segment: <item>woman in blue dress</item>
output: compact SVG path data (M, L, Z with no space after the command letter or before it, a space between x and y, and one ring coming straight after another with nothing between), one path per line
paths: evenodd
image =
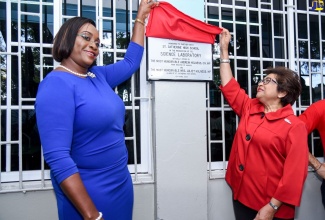
M54 40L52 53L54 59L61 64L46 76L39 86L35 107L38 127L42 144L44 157L51 170L51 178L56 197L59 217L60 220L96 219L117 220L131 220L133 205L133 186L131 176L127 167L128 156L123 129L125 112L124 103L114 91L113 88L128 79L139 68L143 53L145 21L151 9L159 3L145 0L141 0L134 26L133 34L124 59L114 64L103 66L93 65L98 55L100 43L98 31L95 24L92 20L81 17L74 17L65 22L58 32Z

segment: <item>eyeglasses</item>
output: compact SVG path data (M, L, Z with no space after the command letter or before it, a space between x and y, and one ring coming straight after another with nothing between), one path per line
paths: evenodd
M263 85L265 85L271 82L271 81L276 84L278 85L278 82L276 80L269 77L265 77L265 78L260 80L258 83L258 84L263 83Z
M91 39L92 35L87 33L81 33L76 35L81 37L86 41L91 42L95 44L97 48L101 48L105 46L99 42L101 41L99 40L91 41Z

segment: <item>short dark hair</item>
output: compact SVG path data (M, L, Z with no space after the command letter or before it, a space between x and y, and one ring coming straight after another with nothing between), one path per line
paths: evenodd
M77 35L79 30L83 25L88 23L96 27L96 25L94 21L90 19L82 17L73 17L65 22L60 28L53 41L52 55L54 59L58 62L60 62L64 59L68 58L70 55L73 49Z
M285 97L281 98L281 102L282 106L287 106L285 105L289 104L293 105L300 95L302 90L301 84L300 82L299 75L294 71L288 68L282 66L278 66L276 67L271 67L266 69L264 73L267 75L270 74L275 74L277 82L278 82L277 89L278 92L286 92L287 94Z

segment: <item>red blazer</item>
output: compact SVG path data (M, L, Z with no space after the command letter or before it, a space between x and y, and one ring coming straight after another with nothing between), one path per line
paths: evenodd
M233 142L226 175L226 180L232 189L233 193L234 199L253 209L258 211L270 201L272 197L283 202L283 204L276 213L274 217L283 218L294 218L295 212L295 206L299 206L301 200L303 185L307 175L308 163L308 153L307 132L304 123L295 116L290 104L274 112L264 114L264 105L257 99L250 99L234 78L226 85L220 87L226 99L231 107L240 118L240 122Z
M317 129L320 135L321 140L323 144L323 149L325 152L325 100L321 100L314 103L305 110L299 117L301 120L305 122L307 128L307 132L310 133L314 130Z

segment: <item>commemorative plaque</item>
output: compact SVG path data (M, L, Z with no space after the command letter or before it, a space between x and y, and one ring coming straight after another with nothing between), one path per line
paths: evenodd
M160 38L148 37L147 40L149 50L147 52L147 74L147 80L165 80L198 81L208 81L213 80L212 61L212 45L208 43L193 42L176 40Z

